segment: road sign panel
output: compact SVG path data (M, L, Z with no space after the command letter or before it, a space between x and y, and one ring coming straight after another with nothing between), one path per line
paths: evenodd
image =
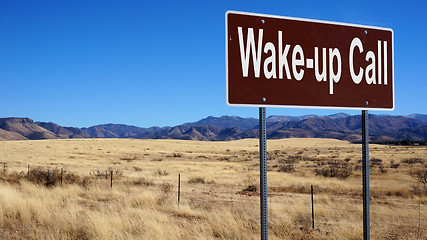
M394 110L394 86L393 33L391 29L386 28L294 18L260 14L229 11L226 14L226 86L227 104L234 106L279 107L314 108L366 109L375 110Z

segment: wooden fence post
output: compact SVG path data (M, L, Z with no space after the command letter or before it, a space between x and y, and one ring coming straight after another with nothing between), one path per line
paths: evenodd
M113 171L111 171L111 177L110 184L110 188L112 188L113 184Z
M178 207L179 209L180 201L180 175L179 173L178 182Z
M312 227L314 230L314 208L313 193L313 185L311 185L311 199L312 215Z

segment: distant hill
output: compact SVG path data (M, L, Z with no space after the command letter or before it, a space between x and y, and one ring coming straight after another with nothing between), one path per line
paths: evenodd
M176 139L210 141L233 140L258 137L258 119L233 116L227 116L215 117L211 116L201 120L172 127L159 127L143 128L122 124L103 124L86 128L66 127L50 122L35 122L28 118L0 118L0 140L52 139L63 138L125 138L148 139ZM352 141L361 141L361 119L360 115L353 116L342 113L332 115L326 116L309 115L299 116L268 116L267 121L267 136L271 139L290 138L294 137L303 138L331 138ZM404 140L427 141L427 122L423 120L426 115L418 114L413 114L408 116L369 115L369 132L371 141L399 141Z
M87 134L91 137L98 138L136 138L140 135L158 131L160 128L156 127L148 128L143 128L122 124L116 124L108 123L110 124L105 124L93 126L88 128L82 128L82 131Z
M409 115L406 117L411 118L416 119L423 122L427 122L427 114L413 114Z
M271 115L273 116L269 116L266 120L268 122L273 122L292 121L302 121L311 118L317 118L321 117L317 115L312 115L294 116L283 116ZM336 113L338 114L334 114L330 115L324 117L326 117L334 119L345 118L351 116L345 113Z
M258 119L252 118L245 118L234 116L226 116L216 117L210 116L208 117L203 119L196 122L182 124L185 126L192 126L209 125L213 125L222 128L231 128L235 127L243 131L248 130L252 128L257 124L258 124Z
M1 136L2 138L10 140L36 139L52 139L56 138L55 134L46 129L35 124L34 121L28 118L15 118L0 118L0 129L2 129Z
M87 138L91 136L80 129L73 127L63 127L51 122L45 123L47 122L36 122L35 124L51 132L55 137L53 138Z

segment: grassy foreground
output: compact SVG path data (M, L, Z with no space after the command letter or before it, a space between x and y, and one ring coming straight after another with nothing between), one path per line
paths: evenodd
M2 239L260 239L258 139L251 139L228 142L210 142L162 140L106 139L68 139L66 140L6 141L0 142L0 162L6 165L0 165L0 235ZM330 139L285 139L268 141L269 239L362 239L362 214L361 145ZM425 186L409 173L427 169L427 146L388 146L371 144L370 148L371 168L371 239L427 239L427 199ZM312 229L310 185L314 186L315 229ZM179 207L177 201L178 174L181 174L181 194ZM63 185L60 184L60 170L63 169ZM110 189L111 172L113 172L113 187Z

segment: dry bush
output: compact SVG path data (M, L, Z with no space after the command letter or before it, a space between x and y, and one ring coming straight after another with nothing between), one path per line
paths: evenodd
M92 179L88 176L84 176L86 177L83 177L80 183L80 184L83 188L88 189L91 183L92 183Z
M133 169L137 172L143 171L142 170L142 168L137 166L133 166Z
M312 223L311 216L307 214L298 213L293 219L294 225L299 226L301 230L307 230L311 228Z
M117 177L115 178L123 176L123 171L119 169L108 168L107 172L108 171L111 175L111 171L113 173L114 177Z
M395 169L399 167L400 165L400 163L391 163L390 167L392 168L396 168Z
M221 161L230 161L230 157L224 156L223 157L219 157L218 160Z
M173 185L167 182L163 182L163 183L159 185L160 191L160 193L157 200L158 205L163 205L169 198L170 193L173 189Z
M170 175L168 174L170 173L165 170L158 169L154 171L153 174L153 175L158 177Z
M55 185L55 184L58 180L55 176L55 174L51 171L53 170L38 168L33 168L35 169L31 169L29 175L28 179L29 181L40 185L44 185L48 187L51 186Z
M427 169L419 169L417 170L413 170L409 172L411 177L421 184L426 185L427 183Z
M280 172L291 173L295 172L295 168L294 164L293 164L287 163L289 164L282 164L279 168L279 170Z
M120 157L120 160L128 161L129 162L134 161L139 159L141 158L137 155L132 155L134 156L128 156Z
M114 178L117 178L123 176L123 171L119 169L115 169L110 167L111 168L109 168L105 170L100 170L98 169L91 172L90 171L90 175L94 176L96 178L103 178L107 179L111 177L111 174L113 174Z
M427 169L419 169L415 170L411 170L409 173L411 177L419 183L419 185L414 185L412 186L410 191L415 195L421 196L426 195L427 197Z
M423 164L424 164L424 160L420 158L407 158L403 160L402 159L402 163L413 164L418 164L416 163Z
M425 185L412 185L410 191L413 195L422 196L427 196L427 186Z
M90 171L90 175L94 176L96 178L103 178L107 179L110 173L109 174L108 170L102 170L96 169L98 170L95 170L91 172Z
M256 192L258 187L256 186L258 185L250 184L252 185L248 185L245 189L242 190L245 192Z
M350 165L346 162L344 161L333 160L328 162L326 165L322 166L318 166L314 171L316 175L326 177L335 177L341 179L345 179L351 175L352 173L352 169Z
M70 184L85 184L82 182L86 179L84 177L83 181L82 178L74 173L66 171L63 171L63 183Z
M380 173L384 173L383 174L387 173L387 170L385 169L383 164L382 163L379 165L379 169Z
M371 158L370 160L369 158L370 166L378 165L381 165L383 161L384 160L377 158Z
M18 173L16 172L9 172L5 173L2 173L0 176L0 180L4 182L7 182L11 184L19 184L21 180L26 178L28 176L23 172Z
M289 155L287 159L286 158L285 163L290 163L294 164L299 162L300 161L304 160L304 157L300 155Z
M206 183L205 179L201 177L194 177L190 179L189 178L188 183L202 183L202 184Z
M160 185L160 189L163 194L169 194L173 189L173 188L172 184L165 182Z
M183 157L183 154L179 153L174 153L173 152L172 157L176 158L180 158Z
M45 185L43 186L49 187L57 185L61 182L61 171L57 169L53 169L34 168L29 171L29 176L27 177L28 181L35 183L39 185ZM62 174L62 181L64 183L73 184L77 183L78 184L82 184L81 178L77 175L73 173L67 171L63 171Z
M132 181L133 186L134 185L145 186L153 186L154 184L155 183L151 180L148 180L143 177L136 179Z

